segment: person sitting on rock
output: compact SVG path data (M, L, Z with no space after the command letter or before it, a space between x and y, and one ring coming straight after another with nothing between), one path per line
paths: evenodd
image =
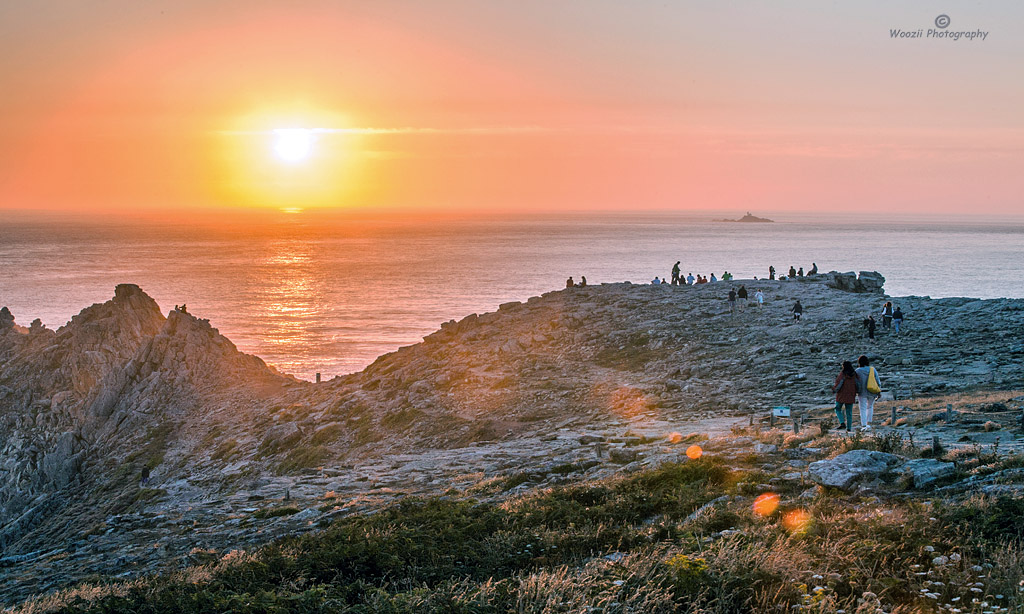
M816 264L812 262L812 268L807 272L808 276L816 275L818 272L818 268Z
M575 286L575 284L573 279L571 276L567 279L566 284L566 288L571 288Z
M710 282L716 282L718 281L714 273L713 272L710 276Z
M695 279L691 272L689 273L686 279L688 285L694 285Z
M789 270L788 277L792 278L796 276L796 271L795 269L792 265Z
M587 283L586 277L585 276L581 276L581 280L579 284L578 283L579 287L586 287Z
M796 275L799 277L803 277L804 276L804 272L802 267L801 266L798 270Z
M662 283L659 277L657 276L651 281L652 285L659 285Z
M800 300L798 299L795 303L791 310L793 312L794 320L798 322L801 320L803 309L802 305Z

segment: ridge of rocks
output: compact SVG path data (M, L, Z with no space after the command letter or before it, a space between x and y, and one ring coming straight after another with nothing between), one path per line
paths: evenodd
M1024 300L898 298L907 316L905 336L879 331L876 343L864 339L860 319L881 309L881 275L832 273L788 281L736 280L693 287L611 284L561 290L446 323L419 343L382 356L364 370L316 385L281 375L258 358L242 353L205 320L174 310L165 319L155 302L135 285L119 285L112 300L89 307L56 332L37 326L25 333L0 313L0 558L51 549L67 541L86 552L148 544L128 559L153 564L152 542L167 533L171 553L186 552L196 544L173 523L206 527L203 541L212 547L249 543L303 526L283 519L256 538L236 521L260 502L288 495L308 506L329 491L350 500L335 513L348 513L389 497L440 492L449 487L519 474L548 476L552 467L573 466L580 476L597 477L654 460L634 448L676 432L726 433L739 419L779 404L805 410L827 403L838 362L868 353L879 367L884 388L899 399L926 392L948 393L982 387L1009 387L1024 380L1024 344L1015 336L1024 318ZM764 290L766 305L730 314L725 294L741 285ZM798 297L804 305L804 321L795 323L789 310ZM137 479L143 466L153 474L141 490Z

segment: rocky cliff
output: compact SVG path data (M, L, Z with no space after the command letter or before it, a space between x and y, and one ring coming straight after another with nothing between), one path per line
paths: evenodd
M205 320L174 310L165 319L155 302L134 285L119 285L112 300L86 309L55 332L38 325L20 328L8 311L0 312L0 563L19 570L0 583L20 595L33 580L47 588L101 570L132 575L175 564L197 548L238 547L307 528L311 519L349 513L397 496L465 488L492 480L517 480L524 485L566 476L599 477L653 459L665 438L692 431L724 433L742 417L780 404L804 411L830 403L829 387L840 361L868 353L878 366L887 392L899 398L988 387L1011 388L1024 381L1022 327L1024 300L893 298L908 316L903 336L880 330L876 341L866 340L860 321L869 314L878 314L884 301L880 274L832 274L781 282L740 280L689 287L614 284L562 290L448 323L419 343L381 357L364 371L319 384L298 381L241 352ZM766 302L729 313L726 294L742 285L765 292ZM261 516L270 502L304 508L298 515ZM804 321L795 322L789 310L798 298L804 306Z

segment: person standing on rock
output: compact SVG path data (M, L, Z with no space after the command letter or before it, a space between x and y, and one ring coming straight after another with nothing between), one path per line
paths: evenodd
M900 307L897 306L893 314L892 318L894 332L897 337L899 334L902 323L903 323L904 315Z
M739 306L741 311L745 310L746 305L748 300L748 293L745 287L745 285L741 285L737 293L737 296L739 300Z
M763 292L759 289L757 289L754 298L757 303L759 308L762 308L764 304L764 296Z
M799 298L795 303L791 310L793 312L794 320L798 322L801 320L802 316L803 308Z
M730 289L728 296L728 300L729 304L730 314L734 314L736 305L737 295L736 290Z
M775 270L774 266L769 266L769 280L775 280Z
M852 428L853 404L857 397L857 374L850 361L844 361L832 389L835 394L835 412L839 421L839 429L844 429L849 432Z
M893 306L891 302L886 302L882 310L882 325L883 329L890 329L893 317Z
M864 325L867 330L868 334L868 339L873 341L875 340L876 322L873 315L869 315L869 317L864 320Z
M871 430L871 421L873 417L873 407L875 402L880 395L881 389L881 383L876 370L870 366L870 360L863 355L858 358L858 367L855 371L857 379L857 396L859 404L861 430Z
M680 278L680 261L677 261L674 265L671 271L671 285L675 286L679 284Z

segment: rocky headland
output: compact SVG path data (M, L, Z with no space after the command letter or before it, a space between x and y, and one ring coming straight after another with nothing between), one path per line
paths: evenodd
M687 287L611 284L566 289L446 323L419 343L381 357L364 371L317 384L294 379L241 352L205 320L174 309L167 316L137 285L119 285L112 300L88 307L55 332L37 323L22 328L6 308L0 312L0 590L5 606L88 578L133 577L201 562L208 557L314 529L332 519L371 510L405 496L471 492L482 499L502 499L552 484L603 479L685 458L689 442L726 459L757 454L789 481L846 489L878 482L879 476L910 473L909 488L941 485L949 470L894 454L831 458L819 447L792 448L765 435L770 407L788 405L823 436L831 404L830 386L840 362L866 353L878 367L888 401L875 410L880 422L896 409L892 432L916 432L921 443L939 437L944 447L998 445L1002 453L1016 450L1024 379L1024 300L909 297L894 299L907 316L901 336L880 329L874 342L867 339L860 322L887 301L878 273L829 273L789 281L739 280ZM766 302L730 313L725 294L742 285L765 292ZM789 309L798 298L804 306L803 321L794 322Z

